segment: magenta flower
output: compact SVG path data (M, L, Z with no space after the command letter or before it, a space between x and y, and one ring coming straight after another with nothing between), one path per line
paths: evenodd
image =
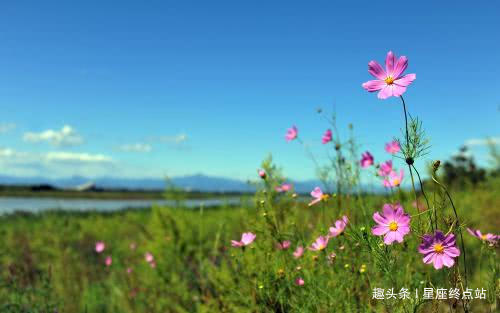
M128 267L126 271L128 273L126 274L131 274L133 270L131 267Z
M275 190L278 192L286 192L292 189L293 186L290 184L288 183L285 183L281 184L282 185L276 187Z
M240 241L231 240L231 243L233 247L242 247L246 246L250 244L255 240L256 236L256 235L250 232L246 232L248 233L243 233Z
M394 171L392 171L386 179L384 179L383 183L385 187L396 187L400 186L404 177L404 173L403 169L401 169L399 174Z
M107 256L105 259L105 264L108 268L112 263L112 258L111 256Z
M381 164L380 163L380 168L378 174L383 177L388 176L389 176L393 169L392 165L392 161L390 160L389 160L385 162Z
M396 62L396 58L392 51L389 51L386 58L386 67L385 71L379 63L375 61L369 61L368 68L369 73L377 79L366 82L362 84L363 88L370 92L381 91L377 94L379 99L386 99L392 96L399 97L405 92L407 88L416 78L416 74L411 74L403 75L403 73L406 69L408 65L408 61L406 57L402 55Z
M366 151L366 152L362 154L362 158L360 162L362 168L365 168L370 166L374 164L374 159L370 152Z
M297 138L298 134L298 130L296 126L294 124L292 127L288 129L285 138L287 142L292 141Z
M483 234L482 234L480 230L475 230L468 228L467 227L467 231L473 236L478 238L483 241L487 241L492 244L496 244L496 243L500 237L500 236L491 233Z
M280 243L279 241L276 245L276 248L279 250L285 250L289 248L291 244L292 243L288 240L286 240Z
M296 259L300 258L303 254L304 252L304 248L302 246L298 246L294 252L293 253L294 258Z
M313 242L310 248L309 246L309 250L315 251L319 251L324 250L327 246L328 245L329 237L327 236L319 236L314 243Z
M373 216L374 221L378 224L372 228L372 234L378 236L384 236L384 243L387 245L391 245L395 241L399 242L399 243L403 242L403 237L410 232L410 226L409 226L411 218L408 214L404 212L403 207L399 204L385 204L383 207L383 214L378 213L380 212L375 212Z
M298 286L303 286L305 282L304 282L303 278L300 277L295 280L295 284Z
M335 223L335 226L330 227L329 230L329 237L335 237L343 233L347 225L348 221L348 220L347 216L344 215L341 220L337 220Z
M310 206L311 206L323 200L324 201L328 200L329 196L328 195L323 193L320 187L315 187L313 191L311 191L311 195L314 199L307 205Z
M389 154L394 154L398 153L401 149L399 142L395 140L392 141L386 144L385 147L386 152L391 153Z
M266 179L267 175L265 171L261 169L258 170L258 175L261 177L259 178Z
M98 253L100 253L104 251L105 249L105 243L101 241L97 241L99 242L96 242L95 247L95 251Z
M145 253L145 258L146 262L150 263L154 261L154 255L153 257L152 253L148 252Z
M446 236L440 231L436 230L434 234L435 235L427 234L423 236L423 241L421 245L419 245L418 251L422 254L424 254L423 261L426 265L432 263L435 269L441 269L443 265L449 268L453 266L455 262L454 258L458 257L460 254L460 250L457 248L454 234L450 234Z
M328 128L322 138L322 142L323 144L327 144L327 143L332 141L333 137L332 139L332 131L329 129Z

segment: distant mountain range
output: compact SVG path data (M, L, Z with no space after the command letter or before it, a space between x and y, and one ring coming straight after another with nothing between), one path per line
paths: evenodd
M124 178L106 177L90 178L79 176L53 179L42 177L26 177L4 176L0 176L0 184L5 185L35 185L48 184L56 187L63 188L75 187L90 182L94 183L96 187L103 188L116 188L131 189L154 190L161 190L165 188L167 182L163 179L157 178ZM208 192L251 192L256 191L254 187L246 182L241 180L197 174L195 175L175 177L171 179L172 183L176 186L186 190ZM309 193L314 187L323 185L317 180L308 180L306 181L291 182L294 186L295 190L300 193Z

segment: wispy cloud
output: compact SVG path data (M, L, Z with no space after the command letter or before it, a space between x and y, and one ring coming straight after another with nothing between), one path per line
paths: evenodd
M484 146L492 144L500 144L500 137L491 137L489 138L482 139L476 138L474 138L466 140L464 144L467 146L471 147L472 146Z
M1 123L0 126L0 134L6 133L11 131L15 129L16 128L16 124L12 123Z
M78 134L75 129L68 125L64 125L59 131L50 129L38 133L32 132L28 132L24 134L23 141L36 143L41 142L47 142L54 146L74 146L79 145L83 143L83 137Z
M147 137L148 141L149 141L174 144L180 144L185 142L188 140L188 136L184 133L179 134L170 136L161 136Z
M78 153L68 152L48 152L45 156L46 160L50 161L69 162L97 163L108 163L114 161L111 157L101 154Z
M149 152L152 150L152 146L150 144L140 143L136 143L134 144L125 144L120 146L119 149L119 150L127 152L143 152L141 153Z

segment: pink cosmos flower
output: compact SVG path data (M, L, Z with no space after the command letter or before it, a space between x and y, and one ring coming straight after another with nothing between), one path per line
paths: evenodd
M279 242L276 244L276 248L279 250L285 250L289 248L291 244L292 243L288 240L286 240L280 243Z
M96 242L95 247L95 251L98 253L100 253L104 251L105 247L105 243L101 241L97 241L99 242Z
M156 268L156 261L153 261L149 263L150 267L152 268Z
M397 61L395 56L392 51L389 51L387 55L385 63L386 67L385 71L379 63L375 61L369 61L368 68L369 73L377 79L366 82L361 85L366 90L370 92L381 91L377 94L379 99L386 99L392 96L399 97L405 92L407 88L416 78L416 74L411 74L403 75L403 73L406 69L408 65L408 60L405 56L401 56Z
M393 167L392 166L392 162L393 161L389 160L385 162L381 164L380 163L380 168L378 174L383 177L388 176L389 176L392 171Z
M377 225L372 228L372 234L378 236L384 236L384 243L387 245L391 245L395 241L399 242L399 243L403 242L403 237L410 232L410 226L409 226L411 218L408 214L404 212L403 207L399 204L385 204L383 207L383 214L376 212L374 213L373 218Z
M309 246L309 250L315 251L319 251L324 250L327 246L328 245L329 237L327 236L319 236L314 243L313 242L310 248Z
M300 258L303 254L304 252L304 248L302 246L298 246L294 252L293 253L294 258L296 259Z
M256 236L256 235L250 232L246 232L248 233L243 233L240 241L231 240L231 243L233 247L242 247L246 246L250 244L255 240Z
M105 259L105 264L108 268L112 263L112 258L111 256L107 256Z
M460 254L460 250L456 247L455 235L452 233L446 236L440 231L436 230L434 234L427 234L423 236L423 241L421 245L419 245L418 251L422 254L424 254L423 261L426 265L432 263L435 269L441 269L443 265L449 268L453 266L455 262L454 258L458 257Z
M298 134L298 130L296 126L294 124L292 127L288 129L285 138L287 142L292 141L297 138Z
M374 164L374 159L370 152L366 151L366 152L362 154L362 158L360 162L362 168L365 168L370 166Z
M480 230L475 230L468 228L467 227L467 231L473 236L478 238L483 241L487 241L492 244L496 244L496 243L500 237L500 236L491 233L483 234L482 234Z
M326 201L329 197L328 195L323 193L320 187L315 187L313 191L311 191L311 195L314 199L307 205L310 206L311 206L323 200Z
M333 137L332 139L332 131L329 129L328 128L322 138L322 142L323 144L327 144L327 143L332 141Z
M126 271L128 273L126 274L131 274L133 270L131 267L128 267Z
M305 282L304 282L303 278L300 277L295 280L295 284L298 286L303 286Z
M261 177L259 178L266 179L267 175L265 171L261 169L258 170L258 175Z
M348 221L348 220L347 216L344 215L341 220L338 220L335 222L335 226L330 227L329 230L329 237L335 237L341 234L345 229L347 225Z
M278 192L286 192L292 189L292 185L288 183L285 183L281 184L282 185L276 187L275 190Z
M145 253L145 258L146 262L150 263L154 261L154 255L153 257L152 253L148 252Z
M401 149L399 142L395 140L392 141L386 144L385 147L386 152L391 153L389 154L394 154L398 153Z
M386 179L384 179L383 183L385 187L396 187L400 186L404 177L404 173L403 169L401 169L399 174L398 174L394 171L392 171Z

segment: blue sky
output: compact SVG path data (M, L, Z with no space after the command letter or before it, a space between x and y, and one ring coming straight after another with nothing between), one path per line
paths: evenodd
M2 174L22 176L40 175L49 177L78 175L97 176L156 177L199 173L243 179L254 177L261 160L270 152L291 179L308 179L314 176L313 166L300 145L283 141L285 132L292 123L297 125L301 136L322 159L326 152L319 142L327 125L315 112L318 107L337 114L341 133L345 135L347 124L353 123L362 150L371 150L379 161L387 158L382 145L400 132L403 123L401 103L395 98L383 101L363 90L360 84L372 78L367 72L367 64L372 58L382 63L388 50L409 57L408 73L417 73L417 78L405 94L410 113L422 119L432 145L431 153L422 160L446 159L468 140L500 136L500 42L498 38L500 5L495 1L398 3L330 1L301 2L291 1L147 1L79 1L64 2L17 1L3 4L0 13L0 165ZM488 149L477 143L471 147L480 162L485 162Z

